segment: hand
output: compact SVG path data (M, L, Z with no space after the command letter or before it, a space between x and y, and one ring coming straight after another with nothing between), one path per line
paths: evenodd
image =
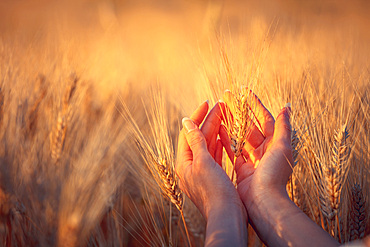
M260 124L262 132L254 125L252 125L251 132L242 151L242 155L238 157L235 163L235 168L237 176L237 188L240 196L247 210L250 222L262 241L268 246L337 246L338 244L334 239L301 211L289 198L286 191L286 183L293 170L293 164L291 142L290 107L283 107L275 122L272 116L255 95L253 99L256 106L256 116L257 120ZM220 137L231 160L235 160L231 151L230 141L224 128L220 129Z
M216 104L207 117L200 131L198 125L203 121L208 109L208 103L203 103L193 114L191 118L183 118L183 129L180 134L178 148L178 157L176 169L179 179L180 187L198 208L207 221L205 246L247 246L247 215L239 196L234 186L220 165L222 161L222 145L219 139L217 141L222 118L220 103Z
M180 187L199 209L203 216L207 219L211 210L216 210L227 205L234 205L242 207L242 204L235 188L226 174L219 164L222 162L222 145L219 139L217 141L222 118L220 103L216 104L207 117L201 129L198 127L208 112L208 103L202 103L190 118L183 118L183 128L179 136L176 171L179 178Z
M293 166L291 143L291 128L289 120L290 114L290 107L284 107L278 116L276 122L268 110L263 105L259 99L253 93L252 100L255 101L251 103L256 106L255 112L257 120L260 124L262 133L256 125L252 125L250 133L247 139L241 155L236 159L235 166L237 177L238 192L248 210L249 206L255 201L263 199L265 192L270 192L273 190L284 190L288 179L292 172ZM234 160L234 155L230 147L230 140L224 127L220 131L221 140L231 160ZM231 93L227 90L226 94Z

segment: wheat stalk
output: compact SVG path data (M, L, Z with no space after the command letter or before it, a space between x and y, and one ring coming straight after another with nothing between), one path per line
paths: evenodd
M190 246L191 243L185 219L183 208L184 199L182 192L177 183L178 178L174 170L175 162L172 140L170 134L169 121L166 117L167 111L164 104L164 99L158 90L158 93L152 99L153 106L150 113L151 117L147 111L147 115L153 138L152 140L145 138L142 132L131 115L129 111L123 102L122 103L123 108L121 114L131 123L133 132L135 136L137 146L141 155L157 184L160 188L164 196L168 198L174 204L181 214L189 244ZM170 242L172 237L170 232Z
M47 93L47 88L45 84L46 79L44 75L39 75L38 78L38 84L39 85L35 86L33 94L37 96L34 103L28 112L27 131L31 136L34 136L36 127L37 127L38 113L39 108L41 103L45 97Z
M3 124L4 114L4 92L3 87L0 87L0 126L1 128Z

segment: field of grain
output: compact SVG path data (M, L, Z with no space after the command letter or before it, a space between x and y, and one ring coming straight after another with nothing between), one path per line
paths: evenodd
M203 246L206 223L196 208L176 186L176 177L173 168L176 158L176 145L182 117L189 116L198 105L208 99L212 105L219 100L225 90L243 85L250 86L275 117L286 102L292 103L293 147L296 166L287 187L291 199L314 221L342 243L363 238L370 233L369 191L370 173L370 58L369 2L364 0L310 1L281 0L273 1L201 0L116 0L12 1L0 1L0 246L189 246ZM256 235L249 229L249 246L262 246Z

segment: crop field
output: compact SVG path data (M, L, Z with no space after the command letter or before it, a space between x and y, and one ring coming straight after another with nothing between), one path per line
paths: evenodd
M295 167L287 186L288 195L309 217L341 243L362 239L370 233L370 31L369 2L365 0L344 1L294 0L259 1L215 0L70 0L57 1L36 0L1 0L0 5L0 246L204 246L205 222L199 211L178 187L175 172L177 139L183 117L188 116L204 101L209 100L211 108L221 98L226 88L236 92L243 86L250 87L275 117L288 101L292 106L292 144ZM264 246L250 226L248 232L248 246ZM225 157L223 167L232 179L232 164Z

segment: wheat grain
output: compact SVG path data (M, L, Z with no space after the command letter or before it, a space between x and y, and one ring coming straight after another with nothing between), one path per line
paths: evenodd
M350 216L350 241L361 239L365 236L365 231L367 224L367 216L368 212L366 208L366 202L360 184L357 183L356 182L352 188L352 196Z
M169 198L172 203L173 203L180 212L183 210L183 198L182 193L178 186L175 174L170 163L172 161L168 161L164 158L156 157L151 148L147 146L145 147L142 142L136 141L143 158L146 160L147 164L151 171L154 178L158 178L155 180L163 192L164 196Z
M51 156L55 163L60 159L63 149L66 134L67 130L67 126L70 115L70 105L71 99L74 94L77 85L78 79L77 77L72 75L71 78L71 85L68 86L64 94L62 105L57 118L57 124L53 133L52 132L51 145Z
M146 116L150 119L149 123L151 128L151 133L154 140L147 140L142 133L135 122L128 110L122 101L123 107L122 114L132 125L132 129L136 139L136 143L140 153L153 177L163 193L164 196L168 198L174 204L181 214L189 244L191 244L183 209L183 195L177 183L177 176L174 170L175 163L173 146L169 133L171 132L168 124L169 120L165 117L167 111L164 104L164 99L159 90L152 99L151 119L148 115ZM171 236L171 230L170 233L170 241L172 241Z
M236 157L240 156L251 128L253 124L253 120L255 119L255 115L253 112L255 109L254 97L253 93L245 87L241 87L239 91L235 92L227 91L224 96L224 100L227 106L225 117L224 115L226 129L230 138L231 144L231 148Z
M347 130L347 126L345 124L339 131L335 133L334 140L334 145L332 150L333 154L333 160L331 166L326 168L326 178L327 176L329 194L331 195L330 200L331 206L333 210L334 210L336 214L339 207L341 190L344 182L344 176L347 170L347 166L346 166L349 156L350 150L348 140L349 135Z
M341 242L341 233L340 229L341 219L339 215L339 208L341 197L342 189L347 169L347 163L349 156L350 150L348 140L348 136L349 136L346 125L343 125L341 129L337 132L335 132L334 139L332 162L330 166L325 168L325 174L330 204L330 210L331 212L328 218L331 222L330 225L332 234Z

